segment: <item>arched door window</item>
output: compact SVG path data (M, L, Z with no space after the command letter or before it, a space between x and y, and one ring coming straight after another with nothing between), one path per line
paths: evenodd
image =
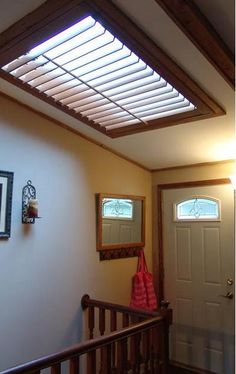
M208 221L213 221L220 220L220 204L219 200L212 198L208 197L196 196L179 202L174 205L174 217L176 221L184 221L188 220L195 221L203 220Z

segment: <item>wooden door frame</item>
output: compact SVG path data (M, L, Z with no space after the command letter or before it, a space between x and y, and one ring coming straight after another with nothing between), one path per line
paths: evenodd
M156 286L156 289L159 301L164 300L164 259L163 236L163 193L165 190L172 189L184 188L193 187L199 187L219 185L224 185L232 183L229 178L222 178L218 179L202 180L182 182L159 184L157 186L157 228L158 236L156 245L154 246L153 257L153 266L154 278ZM157 258L158 260L158 265L157 262Z

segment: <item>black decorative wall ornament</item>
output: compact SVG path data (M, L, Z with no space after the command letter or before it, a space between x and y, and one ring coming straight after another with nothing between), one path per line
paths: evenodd
M38 216L38 201L36 198L36 190L34 186L32 184L31 180L27 180L27 185L23 187L22 194L22 223L25 224L34 224L36 218L42 218Z

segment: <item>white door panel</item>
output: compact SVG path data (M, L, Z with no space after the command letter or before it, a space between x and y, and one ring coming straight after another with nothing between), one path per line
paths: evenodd
M163 190L163 227L164 261L164 288L165 298L171 302L174 318L171 335L171 359L191 366L200 368L220 374L234 374L234 356L233 351L234 341L234 300L220 296L234 291L234 286L226 283L228 278L234 279L234 208L233 191L230 185L195 187L181 189ZM220 201L221 205L221 219L213 221L175 221L173 207L176 202L195 196L202 196L202 195L211 197Z

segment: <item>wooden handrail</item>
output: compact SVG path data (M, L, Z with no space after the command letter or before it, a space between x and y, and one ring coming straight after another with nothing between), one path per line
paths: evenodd
M105 302L99 300L91 299L89 295L85 294L82 298L81 301L81 305L83 309L84 310L90 307L104 308L105 309L122 313L127 313L130 315L146 318L161 316L166 318L168 324L172 324L172 309L168 309L168 301L167 303L163 303L163 307L160 309L156 311L149 311L135 308L118 304Z
M142 332L155 327L163 322L163 317L157 316L154 318L148 319L142 322L120 330L110 333L109 335L103 336L74 345L68 348L57 353L53 354L34 360L22 365L17 366L13 368L5 370L0 372L0 374L24 374L29 373L40 372L40 370L48 368L54 365L59 364L63 362L105 346Z
M152 367L151 372L166 374L168 365L168 331L172 318L172 310L167 308L167 303L158 311L149 311L133 308L126 306L90 299L89 295L82 296L81 304L83 309L88 308L88 329L90 339L72 346L64 350L29 362L1 372L0 374L40 374L41 370L49 368L52 374L61 374L61 364L66 361L69 363L70 374L74 374L79 372L80 360L80 356L87 356L87 374L94 374L97 367L96 358L96 353L100 350L101 364L99 371L104 374L109 374L111 370L116 369L121 373L129 367L135 372L143 364L147 373L149 365ZM99 331L101 336L94 338L95 319L95 310L97 310L99 319ZM110 317L110 329L108 334L104 335L106 328L106 311L109 311ZM123 328L117 331L117 315L121 314ZM154 371L154 365L157 371Z

